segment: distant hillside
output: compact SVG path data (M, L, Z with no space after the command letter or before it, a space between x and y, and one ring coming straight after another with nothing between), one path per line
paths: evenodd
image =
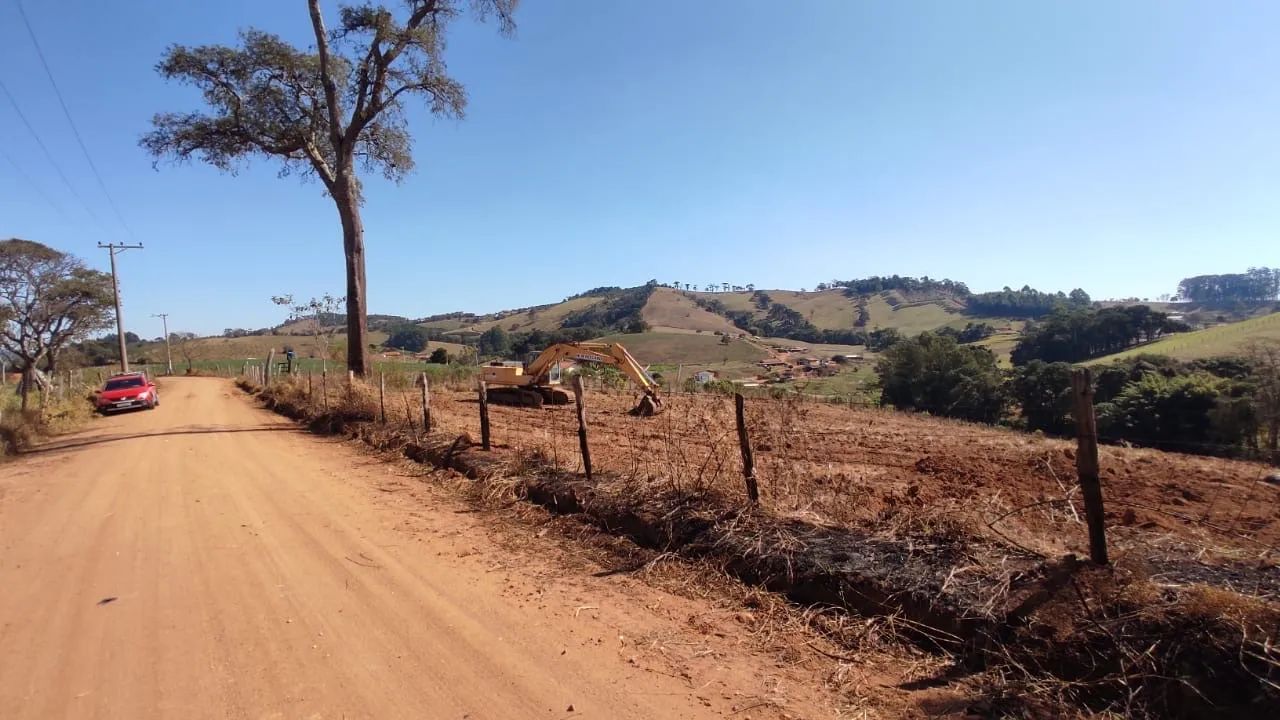
M312 318L308 317L285 322L275 328L276 334L285 335L299 334L303 335L313 333L317 320ZM367 318L367 324L370 330L384 331L391 327L410 322L408 318L396 315L370 314ZM318 319L320 324L324 328L345 328L346 322L346 315L342 313L321 313Z

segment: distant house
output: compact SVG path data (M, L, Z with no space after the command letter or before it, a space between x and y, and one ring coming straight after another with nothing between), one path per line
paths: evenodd
M693 376L693 380L699 384L704 384L712 382L717 379L717 372L706 370L697 372Z

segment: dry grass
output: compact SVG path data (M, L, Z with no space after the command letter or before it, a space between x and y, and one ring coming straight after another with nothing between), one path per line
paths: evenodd
M93 397L89 386L79 382L57 388L44 395L33 391L27 412L20 410L20 398L11 391L11 387L4 387L3 401L0 405L0 455L14 455L30 447L44 438L54 436L75 430L89 420L93 414Z

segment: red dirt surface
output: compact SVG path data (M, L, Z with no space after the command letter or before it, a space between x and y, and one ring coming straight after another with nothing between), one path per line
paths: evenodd
M1074 442L956 421L810 401L749 398L747 412L764 506L776 512L832 523L895 530L962 532L1014 550L1020 546L1045 555L1087 554L1087 536L1075 473ZM1274 469L1261 464L1106 445L1099 452L1112 555L1172 556L1226 562L1272 563L1265 558L1280 538L1280 488L1264 480ZM744 494L731 398L709 395L675 395L666 399L667 412L653 419L627 416L634 396L594 391L587 398L591 445L595 469L633 477L639 482L714 488L732 497ZM491 406L494 442L539 453L570 470L580 465L573 407L549 407L539 410ZM478 437L477 401L470 392L437 392L432 396L437 423Z

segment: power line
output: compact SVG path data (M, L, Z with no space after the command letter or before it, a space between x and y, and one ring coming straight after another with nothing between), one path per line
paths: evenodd
M21 0L14 0L24 25L35 48L42 66L58 100L60 106L78 144L103 194L106 198L118 221L130 237L134 237L132 231L124 219L116 203L107 188L93 160L71 115L31 25L24 10Z
M61 206L19 165L16 160L0 147L0 154L14 169L25 184L33 188L56 212L59 216L65 216L65 212Z
M44 143L39 134L23 112L14 97L9 91L2 81L0 81L0 91L9 101L19 118L35 140L47 160L54 169L60 178L85 211L100 226L101 222L96 215L71 183Z

